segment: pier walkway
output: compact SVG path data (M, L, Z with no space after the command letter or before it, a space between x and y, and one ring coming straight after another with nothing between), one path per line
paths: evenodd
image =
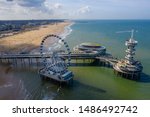
M117 62L117 59L113 58L112 56L108 54L104 55L91 54L85 53L71 53L70 57L72 57L70 58L74 60L83 59L81 60L91 59L98 62L98 63L101 62L108 64L113 65ZM0 61L13 61L17 62L18 58L19 59L22 61L28 59L30 62L30 60L32 61L33 59L39 62L39 59L43 59L42 58L40 54L0 54ZM69 55L65 53L61 53L57 55L61 57L63 57L61 58L67 59ZM50 54L44 54L43 57L48 58L52 57L51 56Z
M35 58L41 58L41 55L39 54L2 54L4 55L0 55L0 59L20 59ZM86 58L84 59L88 58L86 59L90 58L89 59L95 58L96 55L94 54L76 54L74 53L69 56L73 59L81 58L82 59ZM68 56L68 54L64 53L63 54L59 54L57 55L63 58L67 58ZM44 54L43 58L44 57L49 58L51 57L51 54Z

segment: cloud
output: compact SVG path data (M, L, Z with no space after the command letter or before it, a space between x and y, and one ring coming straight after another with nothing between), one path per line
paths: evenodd
M45 1L46 0L16 0L17 2L20 6L29 7L37 7L42 6Z
M81 7L78 11L78 13L84 14L91 11L90 7L87 5L88 6Z
M2 15L4 16L0 17L0 20L5 19L44 19L51 18L51 15L52 17L54 13L53 9L55 9L50 7L52 6L48 6L48 8L45 4L46 0L0 0L0 14L4 14ZM60 7L59 5L56 7Z
M63 8L63 5L59 3L55 3L54 6L54 8L59 9Z
M11 2L14 0L7 0L5 1Z
M56 10L58 10L63 8L63 4L59 3L53 3L46 1L45 0L44 5L47 9Z
M13 2L21 6L26 7L33 7L42 6L45 1L46 0L5 0L8 2Z
M0 20L3 19L44 19L55 18L82 19L90 18L99 19L106 19L110 18L115 19L122 19L127 18L125 19L136 18L142 18L150 19L150 14L149 16L148 12L150 9L150 0L0 0Z

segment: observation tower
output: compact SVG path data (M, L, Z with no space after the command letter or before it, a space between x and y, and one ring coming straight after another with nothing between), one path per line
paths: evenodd
M140 78L140 74L141 74L143 68L141 63L138 61L134 59L135 51L136 51L135 47L138 43L135 39L134 41L133 35L134 37L134 30L130 30L132 31L123 31L119 33L128 32L132 33L131 34L131 37L127 40L126 40L125 44L127 47L126 51L124 52L126 52L125 59L119 60L117 62L113 67L116 74L121 76L127 78L135 80L138 80Z
M128 40L126 40L125 45L127 46L125 59L126 61L126 63L130 64L134 64L135 61L133 56L135 55L135 50L136 52L135 46L136 46L138 42L137 41L133 39L133 35L134 31L133 29L131 32L131 38Z

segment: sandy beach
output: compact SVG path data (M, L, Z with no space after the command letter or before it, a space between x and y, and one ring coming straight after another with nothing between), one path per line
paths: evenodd
M64 31L64 27L68 26L71 23L69 22L62 22L60 23L47 25L45 26L40 26L37 30L33 30L24 32L22 32L18 34L0 39L0 53L18 53L22 52L25 53L29 52L34 49L38 48L42 40L46 35L53 34L59 34L63 32Z

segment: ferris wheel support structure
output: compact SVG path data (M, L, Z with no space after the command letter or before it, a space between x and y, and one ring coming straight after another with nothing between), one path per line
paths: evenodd
M43 61L43 67L39 72L40 76L45 77L61 82L67 82L71 80L72 80L73 76L73 73L72 72L68 70L69 64L70 66L71 56L70 58L71 52L69 46L65 40L60 37L56 35L49 35L45 37L44 37L41 43L40 50L41 57ZM67 52L68 56L67 60L65 60L61 58L58 56L58 52L53 50L50 50L47 48L48 51L45 51L46 40L47 41L49 39L56 39L58 42L57 43L61 42L64 46ZM49 58L44 57L44 54L50 55ZM51 45L48 46L51 47ZM53 54L50 54L51 53Z

